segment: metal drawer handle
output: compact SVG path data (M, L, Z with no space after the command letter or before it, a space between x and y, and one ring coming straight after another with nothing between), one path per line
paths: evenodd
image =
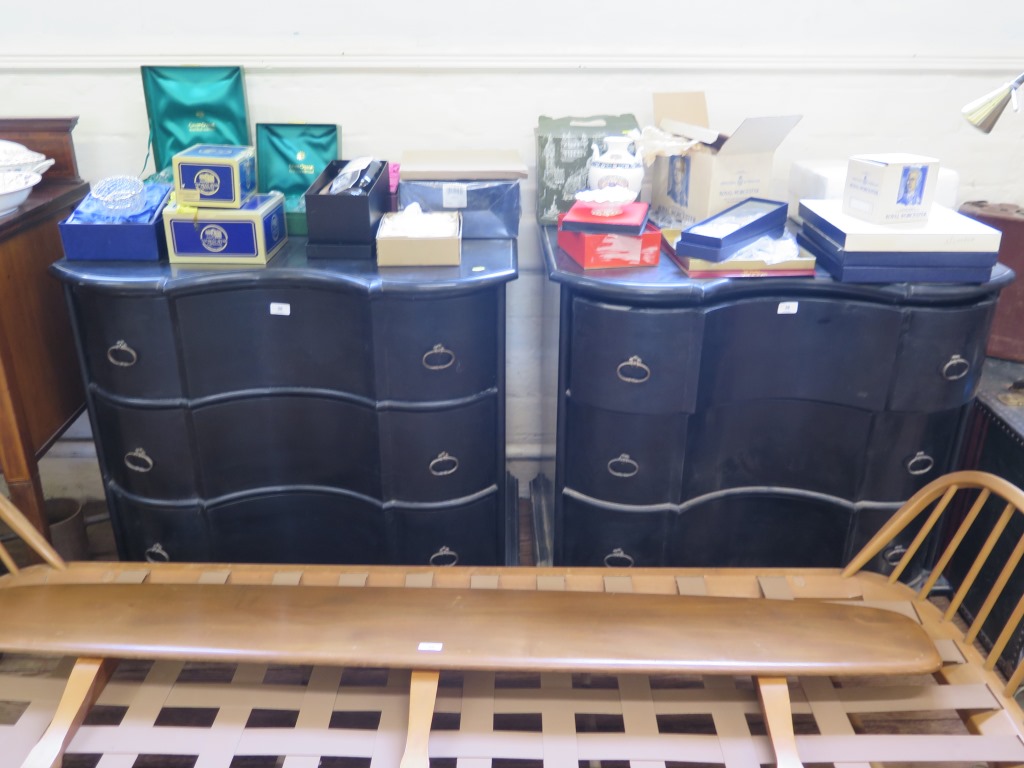
M883 553L883 559L886 564L891 567L896 567L904 555L907 551L907 547L898 544L886 549Z
M171 559L169 555L159 542L149 547L145 552L145 558L147 562L169 562Z
M454 352L448 349L441 344L435 344L433 348L424 354L422 358L422 363L425 368L429 370L443 370L452 366L456 360L456 356Z
M609 473L616 477L628 478L636 475L639 470L639 464L627 454L624 453L608 462L607 467Z
M628 359L617 366L616 371L618 378L624 382L631 384L638 384L646 382L651 377L651 369L645 364L639 356L632 356ZM628 372L631 368L639 369L639 374Z
M121 367L132 367L138 360L138 353L133 349L123 340L118 340L115 344L108 348L107 353L107 359L112 364Z
M459 558L458 553L452 550L447 546L443 546L429 558L429 564L433 566L442 566L447 567L457 565Z
M429 470L431 474L438 477L450 475L457 471L459 467L459 460L446 452L442 452L429 463Z
M124 463L130 470L141 473L147 473L152 470L154 466L154 462L142 448L137 448L127 453L124 457Z
M958 354L954 354L946 363L942 369L942 377L949 381L955 381L960 379L967 375L970 370L970 362Z
M634 558L626 553L620 548L616 548L604 557L603 562L606 567L633 567L635 563Z
M933 458L920 450L917 454L906 462L906 468L909 474L914 475L922 475L931 471L935 467L935 462Z

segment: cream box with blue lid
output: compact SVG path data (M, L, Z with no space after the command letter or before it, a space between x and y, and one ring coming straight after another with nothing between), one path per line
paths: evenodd
M239 208L256 190L255 149L249 146L208 144L199 144L173 155L172 166L176 200L181 204L212 208Z
M257 265L266 264L283 246L287 239L284 212L284 196L279 191L251 196L238 210L208 209L173 202L164 209L163 218L166 235L169 262L182 264L212 264Z

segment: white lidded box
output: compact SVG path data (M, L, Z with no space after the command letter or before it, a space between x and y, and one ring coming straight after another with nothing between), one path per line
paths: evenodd
M879 224L919 223L927 220L938 185L939 161L931 157L902 153L856 155L849 158L843 198L843 213L866 221Z

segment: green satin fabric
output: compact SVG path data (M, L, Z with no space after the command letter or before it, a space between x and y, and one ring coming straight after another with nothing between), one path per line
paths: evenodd
M154 161L158 172L168 167L174 154L197 144L211 144L250 145L250 135L244 88L244 77L241 67L197 67L141 66L142 78Z
M289 201L301 197L312 183L332 161L339 158L339 131L337 125L323 124L289 124L257 123L256 128L256 147L258 188L259 192L281 191Z

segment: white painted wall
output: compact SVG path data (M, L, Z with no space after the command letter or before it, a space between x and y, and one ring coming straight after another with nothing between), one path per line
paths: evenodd
M245 66L250 120L332 122L341 125L343 153L400 159L403 149L500 146L517 149L532 168L535 164L533 133L537 117L632 112L643 125L652 121L651 94L656 91L704 90L714 126L730 132L745 116L800 113L804 118L776 153L776 171L781 193L791 163L803 159L840 161L856 152L907 151L935 156L960 174L960 199L1024 203L1024 115L1006 114L989 136L972 129L958 114L962 105L1024 70L1024 4L1006 2L985 9L945 0L869 0L841 4L793 0L740 0L719 4L661 0L640 4L604 0L528 1L500 4L456 0L367 2L308 0L250 6L219 0L184 6L117 0L6 4L0 22L0 116L80 116L75 138L81 173L92 182L112 173L141 173L146 152L146 117L139 64L239 64ZM524 219L520 240L521 279L509 288L509 452L520 479L529 480L553 444L554 342L557 338L557 291L545 280L532 213L534 183L524 184Z

